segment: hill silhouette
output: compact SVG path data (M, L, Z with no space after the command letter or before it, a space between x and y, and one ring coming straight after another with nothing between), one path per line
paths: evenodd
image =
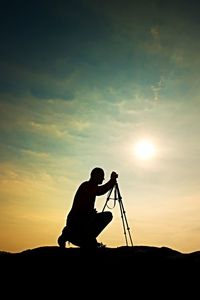
M132 287L136 293L137 288L140 292L140 294L145 292L148 286L148 291L160 288L166 289L165 293L178 288L182 293L186 287L190 290L190 296L198 286L198 275L200 267L200 251L196 251L191 253L184 253L165 247L141 246L123 246L115 248L102 248L93 250L77 248L67 248L63 249L56 246L45 246L32 249L28 249L18 253L12 253L1 251L0 256L1 272L4 276L5 284L18 283L28 286L33 290L37 288L45 293L49 293L51 288L56 287L58 293L72 290L74 294L80 292L80 286L84 286L81 292L86 298L90 293L90 288L98 288L98 294L102 292L108 286L114 287L116 297L121 293L126 293L127 285L129 292ZM116 291L119 287L120 291Z
M98 268L98 270L104 269L105 265L113 270L116 268L122 270L132 269L137 270L147 269L147 267L152 267L156 270L161 270L170 269L174 271L178 271L183 268L192 270L193 271L197 270L200 266L200 251L196 251L191 253L184 253L165 247L141 246L123 246L115 248L85 249L71 247L63 249L56 246L44 246L32 249L28 249L18 253L13 253L2 251L0 251L0 260L1 266L3 265L15 264L20 263L21 268L26 268L27 264L33 267L41 264L49 266L50 265L55 268L62 263L63 268L79 268L83 266L87 266L87 268Z

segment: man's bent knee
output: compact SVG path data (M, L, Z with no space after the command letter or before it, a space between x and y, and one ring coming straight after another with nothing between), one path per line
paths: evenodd
M113 219L113 216L111 212L110 211L106 211L108 212L104 212L106 213L106 217L109 222Z

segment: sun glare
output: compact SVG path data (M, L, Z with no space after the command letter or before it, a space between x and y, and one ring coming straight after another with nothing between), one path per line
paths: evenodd
M142 141L138 141L134 146L134 153L137 158L143 160L147 160L153 158L153 155L154 157L156 150L155 152L155 147L153 143L147 140L140 140Z

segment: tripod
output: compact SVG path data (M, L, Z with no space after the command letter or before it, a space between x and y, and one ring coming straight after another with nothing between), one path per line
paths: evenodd
M123 228L125 237L126 244L128 247L127 231L128 233L131 245L132 247L133 245L133 243L132 238L130 232L130 228L129 228L127 219L125 210L123 204L121 195L119 189L118 183L116 181L116 183L113 187L108 193L107 199L102 211L104 211L104 210L107 205L108 201L111 199L115 201L118 200L120 208L121 215ZM113 189L114 191L114 198L111 198L111 196ZM115 207L115 204L114 205Z

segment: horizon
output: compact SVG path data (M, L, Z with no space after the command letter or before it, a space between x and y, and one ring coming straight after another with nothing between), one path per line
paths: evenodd
M4 3L1 8L0 91L0 136L1 140L0 177L0 251L16 252L45 245L57 245L57 239L63 228L76 191L81 182L88 180L90 172L96 166L104 168L105 174L105 183L113 170L119 174L118 182L134 245L166 247L185 253L198 251L200 247L199 222L200 206L200 147L199 143L200 129L199 117L200 109L200 89L199 80L200 58L198 47L199 43L199 2L174 0L163 3L155 0L121 1L106 0L100 2L96 0L60 1L52 1L37 3L31 0L18 3ZM125 245L125 241L118 203L113 207L111 201L109 209L113 214L113 220L98 237L98 241L110 247L117 247ZM96 210L101 211L106 201L107 194L96 199Z

